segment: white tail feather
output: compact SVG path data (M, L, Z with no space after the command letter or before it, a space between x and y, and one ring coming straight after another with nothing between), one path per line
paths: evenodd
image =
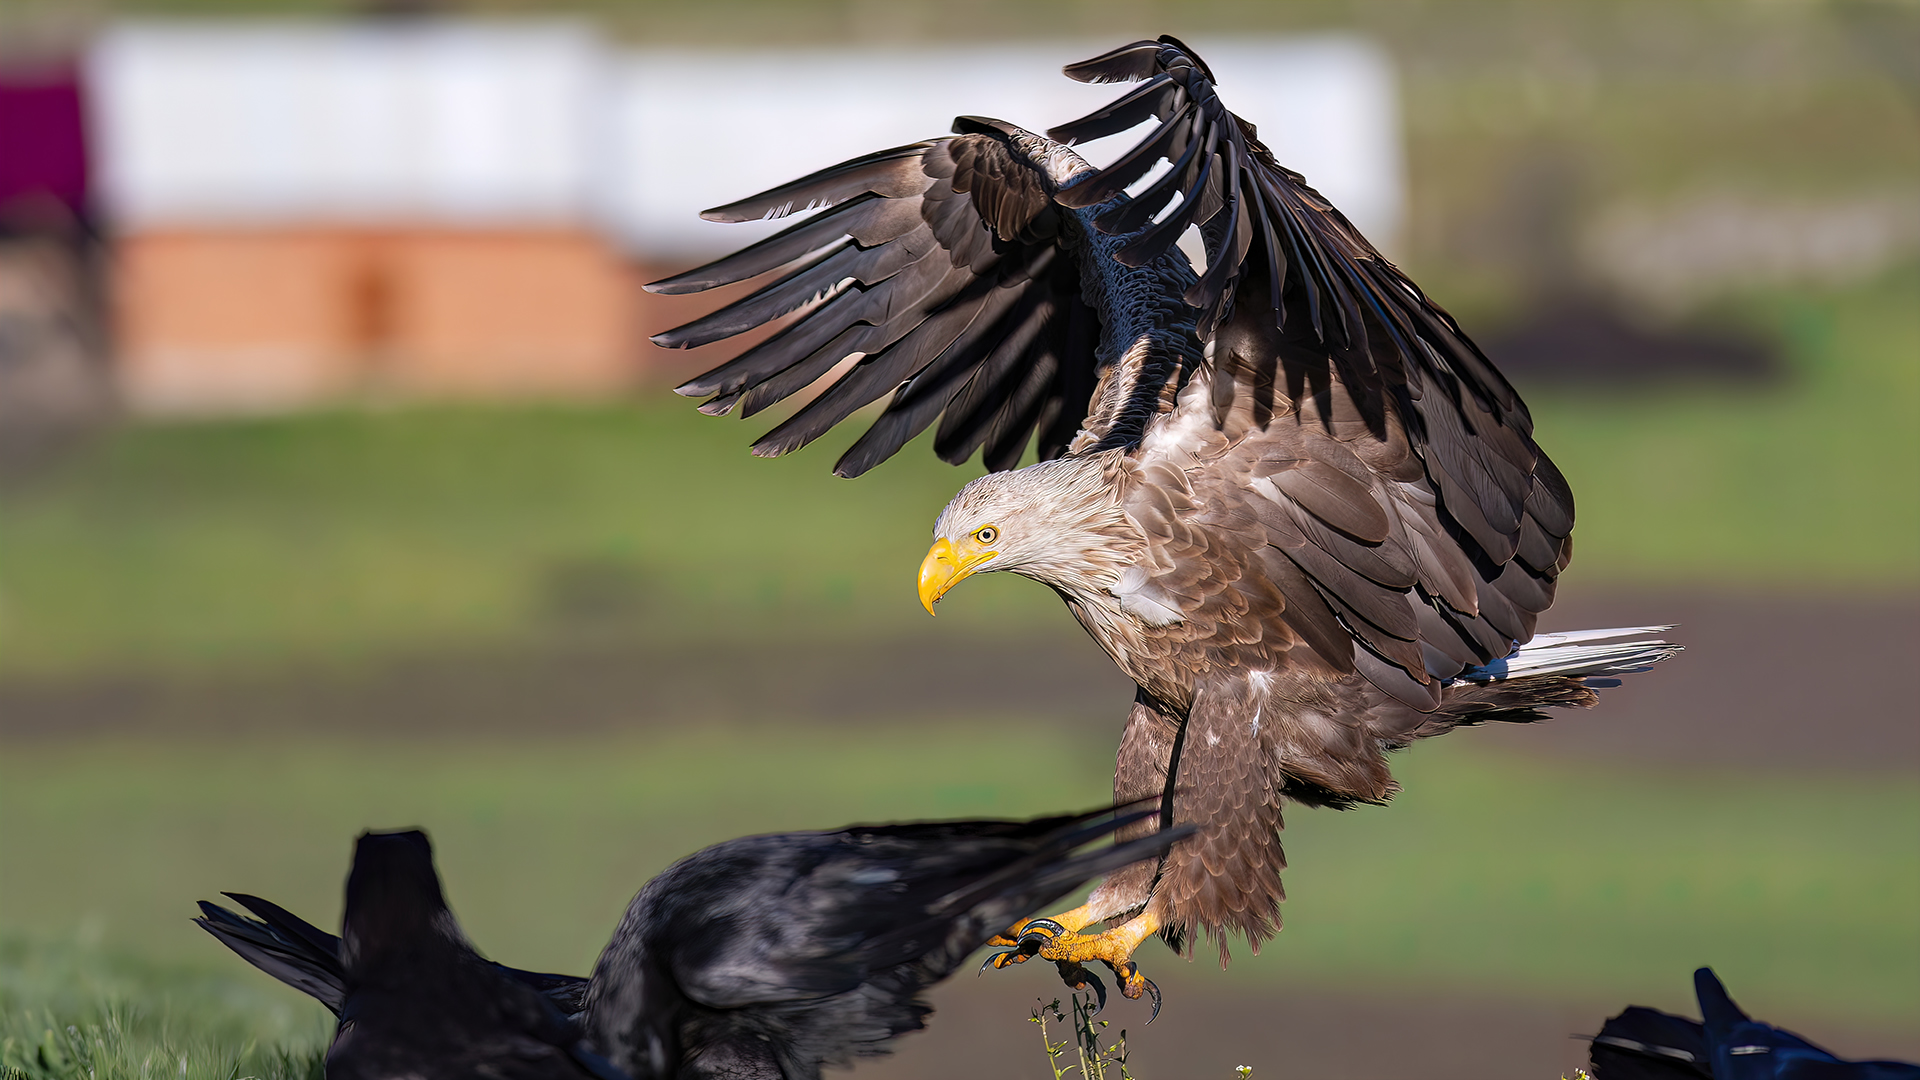
M1673 629L1671 625L1574 631L1538 635L1504 658L1460 673L1456 680L1485 683L1542 675L1585 676L1600 678L1641 672L1683 650L1682 646L1657 639L1650 641L1619 641L1614 639L1637 637Z

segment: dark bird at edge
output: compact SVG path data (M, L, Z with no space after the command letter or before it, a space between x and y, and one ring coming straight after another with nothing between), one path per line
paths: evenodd
M1596 1080L1920 1080L1920 1066L1894 1061L1846 1061L1791 1032L1752 1019L1734 1003L1710 967L1696 970L1694 982L1703 1022L1633 1005L1608 1021L1592 1041L1591 1060Z
M745 837L714 845L673 864L639 891L588 979L523 971L484 960L465 939L443 899L424 833L367 834L358 841L342 936L336 938L257 896L228 893L256 919L202 901L200 925L254 966L319 1000L341 1019L326 1065L330 1079L495 1077L523 1080L594 1077L604 1080L816 1080L822 1068L888 1052L894 1037L923 1028L931 1009L919 995L950 974L997 930L1118 866L1161 854L1188 831L1163 832L1117 845L1079 850L1154 813L1104 811L1026 821L949 821Z

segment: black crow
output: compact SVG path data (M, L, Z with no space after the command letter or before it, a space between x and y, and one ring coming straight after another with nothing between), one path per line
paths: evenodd
M342 936L337 939L268 902L241 894L227 894L262 918L257 922L203 901L198 924L257 967L321 1001L340 1018L326 1058L328 1080L495 1078L502 1080L626 1080L619 1071L584 1045L579 1028L562 1008L579 997L580 979L508 970L481 957L464 936L443 897L427 837L419 831L361 835L347 884Z
M1752 1019L1734 1003L1710 967L1695 971L1695 986L1704 1024L1636 1005L1608 1020L1592 1045L1591 1060L1597 1080L1920 1080L1920 1066L1892 1061L1846 1061L1792 1033Z
M1002 926L1116 867L1161 853L1189 830L1178 829L1076 855L1077 848L1156 814L1152 810L1118 814L1107 811L1023 822L965 821L876 826L742 838L709 847L666 869L636 896L589 979L520 971L484 960L466 943L442 897L426 837L418 832L362 836L349 882L343 938L332 937L265 900L229 892L257 920L203 901L199 924L255 966L323 1002L342 1019L327 1061L328 1077L598 1077L798 1080L817 1077L822 1066L886 1052L893 1037L922 1028L930 1010L918 994L946 976ZM1062 971L1074 980L1099 985L1087 971Z

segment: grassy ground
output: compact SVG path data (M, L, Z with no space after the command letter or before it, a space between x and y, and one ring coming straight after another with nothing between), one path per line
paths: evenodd
M264 997L233 976L152 963L124 953L108 955L80 943L0 940L0 1075L10 1080L130 1080L169 1077L179 1080L321 1080L320 1053L332 1031L316 1006Z
M1765 387L1693 386L1563 395L1530 394L1539 438L1566 473L1578 499L1579 519L1573 574L1638 580L1737 583L1797 591L1844 585L1876 591L1920 584L1920 496L1907 472L1920 453L1920 268L1911 268L1863 289L1818 297L1777 294L1746 299L1721 316L1782 343L1791 375L1784 385Z
M264 894L325 925L335 922L351 835L364 826L428 826L462 921L494 956L537 969L585 971L632 891L673 858L730 835L889 818L1026 814L1096 804L1106 791L1111 747L1074 744L1056 727L1005 716L968 726L935 722L866 731L770 727L460 744L387 741L13 746L0 764L0 816L12 824L0 849L8 932L41 941L76 941L185 968L247 974L187 923L192 901L228 888ZM1780 1015L1845 1018L1854 1027L1896 1023L1920 1009L1920 866L1905 855L1920 824L1920 783L1902 774L1798 775L1656 770L1504 758L1473 747L1471 733L1404 753L1395 767L1408 789L1392 807L1343 813L1296 811L1289 817L1288 933L1233 971L1251 987L1281 973L1319 985L1478 988L1491 993L1554 994L1577 982L1583 996L1620 1001L1707 962ZM260 978L250 984L268 1000L293 1001Z
M629 406L576 409L366 411L270 420L127 428L32 485L0 493L0 675L200 670L374 656L611 624L726 640L798 633L864 635L923 618L910 586L934 513L975 468L949 469L918 446L855 483L827 475L842 436L787 460L753 460L743 448L760 426L700 417L681 399L647 398ZM1792 376L1781 385L1535 395L1538 434L1575 486L1581 512L1574 574L1585 580L1676 580L1733 587L1909 587L1920 582L1920 509L1907 472L1920 453L1920 307L1920 269L1911 268L1866 287L1818 296L1753 298L1727 315L1784 343ZM1044 591L993 578L971 584L941 609L953 632L986 634L1058 607Z
M762 647L799 634L859 640L923 619L909 585L934 512L969 475L914 452L853 484L826 475L837 445L773 463L745 456L755 426L707 420L676 399L614 407L410 410L124 429L52 474L0 491L0 677L105 684L129 672L217 679L613 629L643 648L650 634ZM325 1026L319 1008L244 968L185 923L193 898L251 888L331 922L352 833L369 824L430 826L462 919L496 956L538 967L583 970L631 890L674 856L739 832L913 816L1032 813L1099 801L1113 744L1079 745L1050 725L996 714L957 733L922 715L889 730L717 729L517 742L346 739L0 744L0 1066L37 1078L312 1076ZM1920 1012L1920 871L1912 857L1920 794L1912 775L1670 771L1506 760L1460 737L1414 751L1397 766L1409 789L1392 809L1291 815L1288 933L1226 978L1255 992L1278 971L1331 984L1684 1005L1684 970L1710 961L1759 1015L1894 1026ZM1776 197L1870 194L1909 183L1920 154L1907 103L1871 63L1876 5L1459 4L973 3L960 21L936 4L606 1L574 4L647 41L997 38L1012 23L1057 36L1359 28L1384 40L1402 62L1413 205L1403 253L1431 290L1477 328L1516 296L1509 173L1543 147L1573 148L1587 206L1727 190ZM1540 435L1580 493L1579 580L1771 589L1910 590L1920 583L1920 509L1909 471L1920 455L1920 267L1839 292L1747 296L1713 314L1785 344L1790 377L1777 386L1708 385L1617 393L1530 391ZM1061 612L1042 589L989 577L942 605L942 632L980 636ZM139 13L342 10L345 0L131 0L101 8ZM35 0L0 0L2 15L64 8Z

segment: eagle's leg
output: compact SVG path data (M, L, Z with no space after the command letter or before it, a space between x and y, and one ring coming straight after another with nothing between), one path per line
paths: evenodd
M1152 992L1157 1014L1159 994L1153 983L1140 973L1132 955L1141 943L1161 929L1161 921L1151 909L1112 929L1094 935L1076 932L1093 919L1083 917L1090 905L1054 918L1029 919L988 943L1012 948L991 958L990 962L996 969L1018 964L1036 955L1061 965L1062 975L1073 985L1072 973L1092 961L1099 961L1113 972L1125 997L1136 999ZM1078 919L1078 926L1068 925Z
M988 942L989 946L1006 947L1016 947L1029 929L1038 925L1051 927L1057 932L1074 933L1102 918L1093 903L1089 902L1069 911L1049 916L1042 916L1023 920L1001 934L997 935Z
M1156 1015L1160 996L1153 983L1140 974L1131 956L1141 943L1164 927L1161 908L1153 903L1155 882L1161 871L1161 860L1148 860L1116 870L1091 894L1086 905L1055 915L1025 920L992 939L988 944L1008 949L988 960L996 969L1018 964L1036 955L1056 962L1067 985L1083 990L1089 981L1098 981L1080 965L1096 959L1109 967L1120 981L1121 992L1133 1000L1152 993ZM1143 691L1137 693L1117 755L1114 791L1115 805L1126 806L1163 795L1167 785L1167 772L1180 724L1179 717L1160 707ZM1158 819L1138 822L1116 833L1116 840L1149 835L1163 825ZM1124 918L1128 920L1100 934L1079 933L1094 923Z

